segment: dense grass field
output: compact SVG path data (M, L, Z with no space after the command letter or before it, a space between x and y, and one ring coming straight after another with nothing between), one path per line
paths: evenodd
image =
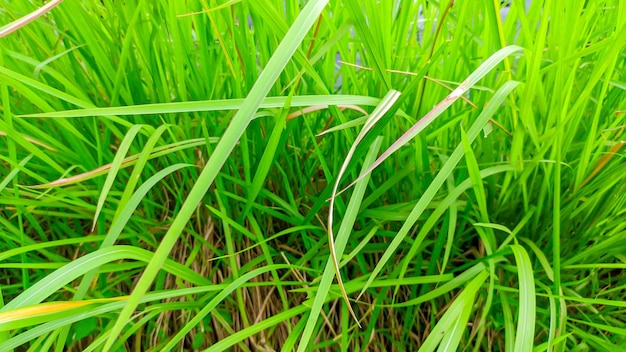
M318 0L52 1L37 13L43 1L0 1L0 245L0 351L566 351L626 351L626 0L513 0L501 5L499 0ZM30 21L14 22L32 13Z

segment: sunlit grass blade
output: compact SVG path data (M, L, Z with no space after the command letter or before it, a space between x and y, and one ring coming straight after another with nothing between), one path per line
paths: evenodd
M460 143L413 208L401 228L395 236L371 273L361 292L362 295L370 284L383 269L398 247L415 223L419 218L463 156L463 147ZM478 135L491 116L495 113L508 94L519 84L519 82L509 81L502 86L497 92L469 129L467 138L470 142L475 140ZM420 232L420 237L416 238L402 266L403 270L400 275L403 276L405 268L408 266L408 262L414 255L427 234L424 232Z
M474 85L481 79L490 72L494 70L497 65L505 58L510 55L522 50L522 48L517 46L508 46L495 53L484 62L458 87L436 106L431 110L392 144L389 148L382 153L373 165L367 170L366 174L370 172L378 166L392 154L403 146L422 131ZM341 193L346 189L350 188L359 179L356 179L339 193Z
M24 118L70 118L74 117L111 116L150 115L192 112L236 110L244 109L247 103L245 99L225 99L219 100L161 103L114 107L90 108L42 113L37 113L18 116ZM294 96L291 101L290 107L303 107L323 105L346 105L375 106L380 103L380 99L366 96L350 95L312 95L308 96ZM282 108L285 104L287 97L279 97L265 97L260 101L258 109Z
M143 296L149 288L161 266L167 257L194 210L202 199L241 136L249 124L254 114L306 34L325 6L327 1L310 1L301 12L252 88L241 108L233 118L210 158L166 234L141 278L135 287L126 305L113 325L103 350L108 352L116 340Z
M0 203L0 351L207 350L344 351L397 350L540 351L619 350L626 342L624 329L626 221L625 142L626 7L617 0L333 1L265 0L167 1L87 1L4 1L0 15L0 34L14 24L17 31L0 38ZM465 294L478 276L487 274L473 298ZM355 179L357 187L342 197L336 195ZM43 15L30 22L14 22L34 12ZM121 300L80 306L96 298ZM33 313L2 322L3 315Z

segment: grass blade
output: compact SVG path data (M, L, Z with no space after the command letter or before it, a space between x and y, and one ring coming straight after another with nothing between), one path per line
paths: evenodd
M183 102L161 103L127 106L94 108L90 108L23 115L16 116L23 118L69 118L99 116L118 116L151 115L193 112L234 110L242 110L249 103L244 99L225 99L223 100L214 100ZM290 107L303 107L325 105L354 105L375 106L381 102L378 98L354 95L311 95L309 96L294 96L291 101ZM258 104L258 109L283 108L288 97L268 97L264 96Z
M504 59L510 55L522 50L522 48L517 46L508 46L495 53L477 68L474 72L443 100L413 126L408 130L383 153L369 168L365 174L369 173L378 166L392 154L403 146L422 131L456 101L481 79L490 72ZM358 178L349 185L339 193L341 193L355 184L358 180Z
M106 178L97 203L91 229L91 233L95 229L97 220L106 199L115 179L126 154L130 148L132 142L139 131L146 126L140 125L134 125L128 132L120 145Z
M519 279L519 287L520 293L518 319L518 323L514 347L515 352L532 351L535 334L536 299L533 272L534 270L527 252L521 245L513 245L510 247L513 252L516 261Z
M331 256L329 257L324 270L322 278L319 284L315 299L311 308L297 351L302 352L306 350L311 339L313 332L334 277L337 276L337 259L332 255L342 255L355 220L367 185L367 178L364 178L355 188L354 192L351 197L338 233L336 244L332 248ZM374 159L379 149L382 142L382 138L377 138L375 143L371 146L363 167L367 167ZM341 292L345 301L347 294L344 288ZM354 318L355 314L352 312Z
M310 1L302 11L261 74L246 99L241 108L233 118L228 128L217 145L212 156L203 170L190 192L181 209L137 284L126 305L111 328L110 335L105 344L103 350L108 352L116 340L142 298L151 285L160 267L167 257L193 212L202 199L246 128L272 86L310 28L326 5L328 0Z
M399 97L401 93L391 90L384 98L374 111L369 117L350 149L340 169L335 182L330 199L328 222L328 240L331 252L331 256L336 277L343 296L350 313L359 326L361 326L351 306L345 290L339 269L339 265L336 252L333 230L333 217L335 198L337 194L337 190L342 177L345 172L358 145L369 131L392 106Z
M382 270L386 264L410 230L432 200L445 181L463 156L463 148L460 144L446 162L440 171L411 211L402 227L394 237L392 241L370 275L367 282L362 289L361 294L368 288L371 283ZM494 96L487 106L472 125L468 133L468 141L474 141L488 120L497 110L506 97L520 82L509 81L502 86ZM427 233L423 232L414 242L403 264L403 268L408 267L408 261L413 257Z

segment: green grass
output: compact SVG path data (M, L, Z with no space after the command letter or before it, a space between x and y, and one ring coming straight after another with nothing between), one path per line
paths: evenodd
M534 0L526 12L524 1L513 0L505 23L500 19L500 1L283 1L91 1L65 0L28 24L8 25L42 6L35 1L1 1L0 27L0 351L158 351L203 350L360 351L375 350L426 351L618 351L626 348L626 147L626 2L619 0Z

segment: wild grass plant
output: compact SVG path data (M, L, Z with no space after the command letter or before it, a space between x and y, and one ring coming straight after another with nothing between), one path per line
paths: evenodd
M0 351L221 351L225 350L340 351L618 351L626 349L626 153L626 2L621 0L524 1L308 1L283 0L231 1L55 1L37 13L40 1L1 1L0 76Z

